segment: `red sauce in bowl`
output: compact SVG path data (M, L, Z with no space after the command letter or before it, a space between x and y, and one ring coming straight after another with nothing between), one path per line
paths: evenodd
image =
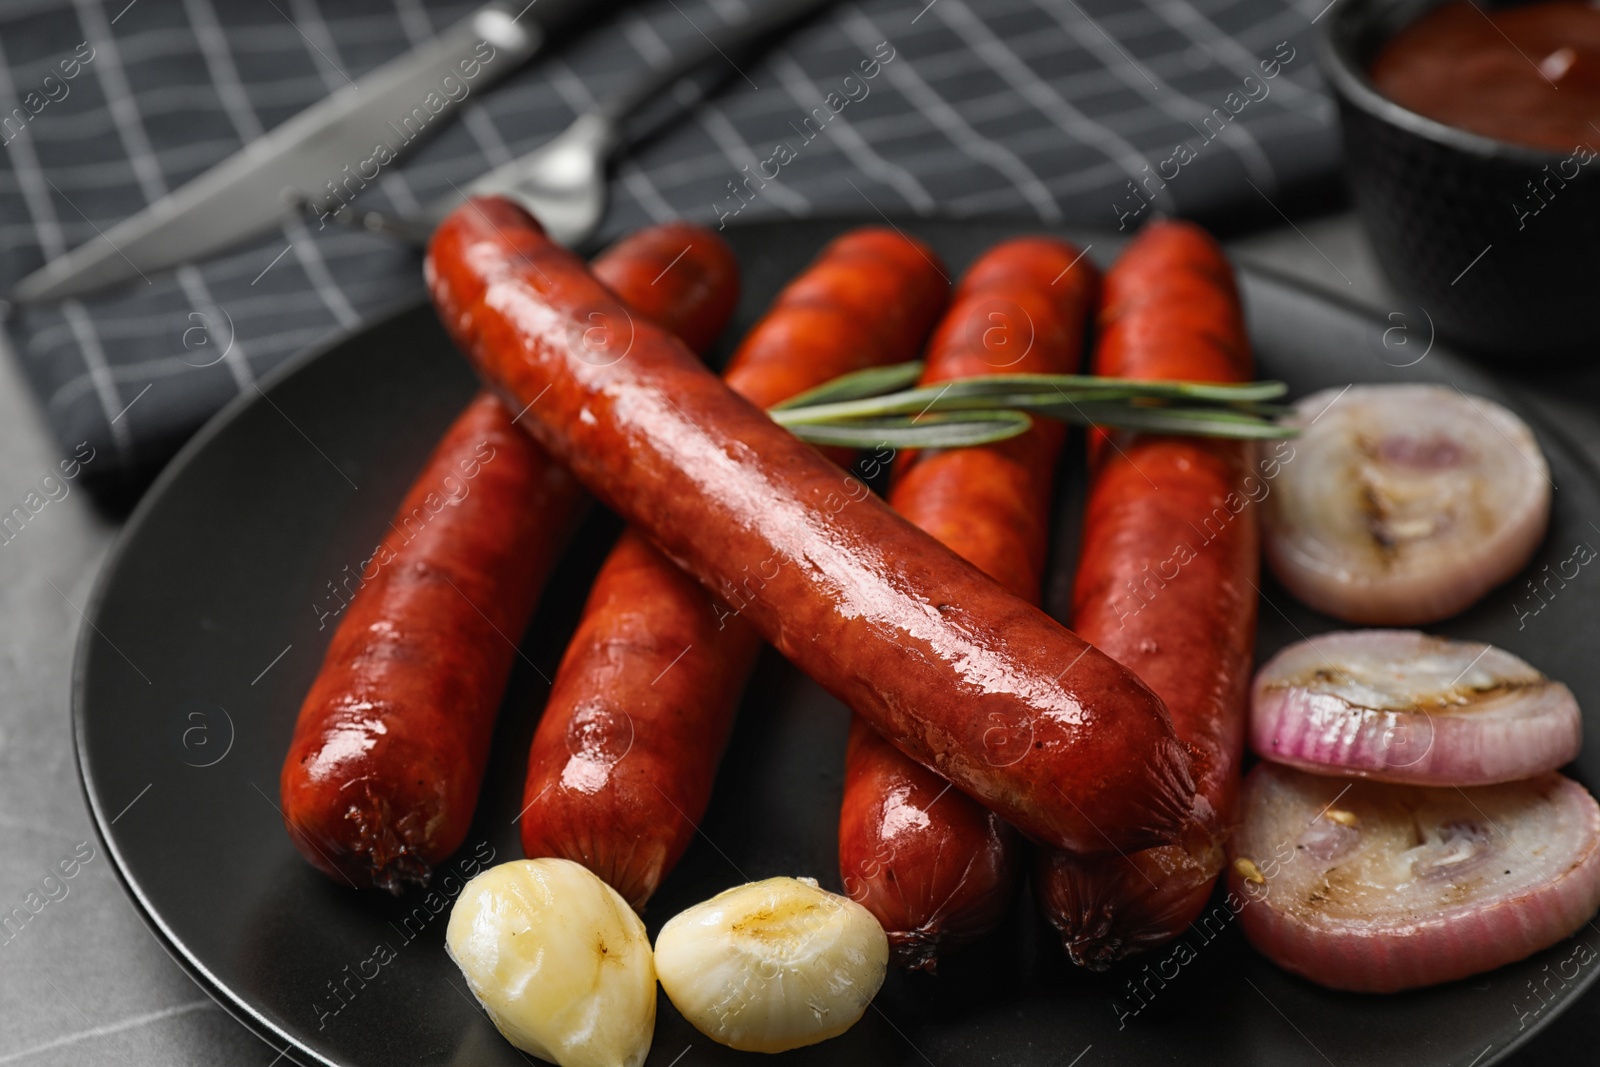
M1571 0L1549 0L1488 12L1460 0L1434 9L1401 31L1383 47L1369 73L1379 92L1408 109L1451 126L1510 143L1569 153L1580 144L1600 147L1600 3Z

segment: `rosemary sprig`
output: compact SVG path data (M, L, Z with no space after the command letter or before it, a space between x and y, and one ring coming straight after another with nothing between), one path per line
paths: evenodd
M774 411L877 396L910 388L915 385L923 370L923 363L918 360L905 363L870 368L842 375L814 388L794 396L770 409Z
M1032 424L1031 417L1019 411L999 410L988 412L960 412L933 414L921 417L897 415L857 419L842 423L801 423L788 426L791 433L810 443L855 448L879 447L885 445L899 449L969 447L997 442L1025 432Z
M773 418L801 438L816 443L862 448L885 444L908 448L947 448L992 443L1027 431L1030 414L1078 424L1163 433L1245 439L1292 437L1297 431L1274 420L1286 408L1269 402L1285 394L1287 386L1276 381L1235 384L1130 380L1071 375L992 375L914 387L923 364L914 362L846 374L769 410Z

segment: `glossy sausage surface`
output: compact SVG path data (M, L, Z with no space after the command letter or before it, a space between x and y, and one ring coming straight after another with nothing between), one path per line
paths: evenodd
M484 391L449 428L401 503L385 539L363 566L299 716L280 780L281 807L291 837L306 859L340 883L398 890L404 881L426 883L431 867L458 849L470 827L495 719L520 638L582 504L581 486L522 430L496 397ZM604 254L594 269L629 305L704 344L719 331L737 300L737 266L725 242L703 228L674 224L643 230Z
M1073 597L1073 624L1079 634L1142 677L1165 701L1192 761L1198 789L1194 820L1181 843L1119 857L1042 852L1034 881L1042 907L1077 963L1095 967L1178 936L1204 907L1223 862L1223 846L1237 797L1257 609L1258 505L1271 488L1248 443L1210 439L1120 434L1101 440L1095 453ZM1190 223L1164 222L1147 225L1106 276L1093 369L1103 376L1245 382L1252 374L1250 351L1231 269L1214 239Z
M1144 847L1172 840L1192 802L1193 781L1160 700L1136 677L897 515L862 484L790 434L696 363L680 343L647 323L636 323L605 350L586 347L583 323L626 320L626 313L574 257L547 239L531 217L507 201L482 197L457 210L436 230L426 262L427 279L442 320L485 378L512 401L530 405L529 428L599 498L650 535L655 545L797 665L903 749L1029 833L1055 844L1083 849Z
M646 537L630 528L601 568L557 674L530 751L521 828L525 856L557 856L583 863L640 909L685 851L706 808L741 692L762 644L758 634L653 548ZM945 300L947 283L930 250L889 230L872 228L849 232L834 241L778 297L735 352L723 377L730 388L763 409L849 371L915 359Z
M1000 920L1014 893L1022 842L1008 824L925 767L906 757L857 717L852 721L839 832L841 878L847 893L875 914L889 938L893 961L904 967L933 971L943 949L980 937ZM1023 599L1038 603L1048 544L1052 475L1066 427L1042 418L1023 436L988 446L908 455L899 461L889 502L897 511ZM1098 289L1098 273L1076 248L1060 240L1039 237L1011 240L986 252L967 272L928 350L922 384L1001 373L1075 373L1080 360L1086 323Z

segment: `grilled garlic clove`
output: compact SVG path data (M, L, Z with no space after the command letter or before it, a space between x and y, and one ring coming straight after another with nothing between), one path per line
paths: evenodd
M871 912L848 898L822 890L815 880L776 877L730 889L673 917L662 929L656 942L656 968L663 988L680 1013L707 1037L739 1050L774 1053L811 1044L842 1034L859 1019L884 980L888 957L888 940Z
M639 1067L650 1049L655 1018L655 971L646 928L622 897L587 869L566 859L547 858L506 862L484 872L467 883L449 916L445 947L501 1034L518 1048L563 1067Z

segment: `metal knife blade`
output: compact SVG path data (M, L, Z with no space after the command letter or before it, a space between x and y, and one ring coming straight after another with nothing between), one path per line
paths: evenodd
M444 125L465 100L512 72L542 47L548 34L592 4L592 0L496 0L442 32L437 38L387 63L304 110L157 202L20 280L10 298L16 304L33 304L80 296L214 254L270 228L307 204L326 209L377 178L380 169Z

